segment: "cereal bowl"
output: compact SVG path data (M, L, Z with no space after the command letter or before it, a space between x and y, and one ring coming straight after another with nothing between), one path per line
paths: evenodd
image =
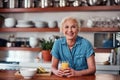
M25 79L30 79L36 74L37 70L37 68L20 68L20 73L24 78Z

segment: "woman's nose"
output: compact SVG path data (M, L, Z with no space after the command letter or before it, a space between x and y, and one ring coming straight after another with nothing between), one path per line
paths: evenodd
M72 28L67 29L70 31L72 31Z

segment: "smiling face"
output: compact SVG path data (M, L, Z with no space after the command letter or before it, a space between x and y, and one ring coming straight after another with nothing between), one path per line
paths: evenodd
M76 39L76 37L79 31L79 26L77 20L73 18L68 18L67 20L66 18L62 24L62 30L61 28L62 32L66 38L67 40L71 40Z

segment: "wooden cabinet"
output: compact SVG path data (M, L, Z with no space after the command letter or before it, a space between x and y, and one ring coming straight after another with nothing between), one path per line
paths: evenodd
M118 11L120 10L120 6L83 6L85 7L81 6L83 7L59 7L51 8L53 7L45 8L15 8L11 9L5 8L0 8L0 13L8 13L6 14L13 13L28 13L35 12L33 13L37 12L35 13L40 12L38 13L43 12L56 12L54 13L61 12L74 12L87 11L85 12L92 11ZM0 28L0 32L59 32L59 28ZM120 28L100 28L96 27L92 28L82 27L80 31L83 32L119 32L120 30ZM11 48L7 49L3 48L0 48L0 50L6 50L13 49L13 50L16 48ZM29 50L29 48L20 48L23 50ZM33 49L36 50L40 50L38 49Z

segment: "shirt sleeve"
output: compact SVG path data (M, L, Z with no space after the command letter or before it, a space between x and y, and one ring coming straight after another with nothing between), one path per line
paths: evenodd
M60 47L59 43L61 43L57 40L56 40L53 45L51 52L52 56L53 56L58 59L60 58L59 51L59 47Z
M92 55L95 55L93 47L89 41L87 41L86 52L86 58L88 58Z

